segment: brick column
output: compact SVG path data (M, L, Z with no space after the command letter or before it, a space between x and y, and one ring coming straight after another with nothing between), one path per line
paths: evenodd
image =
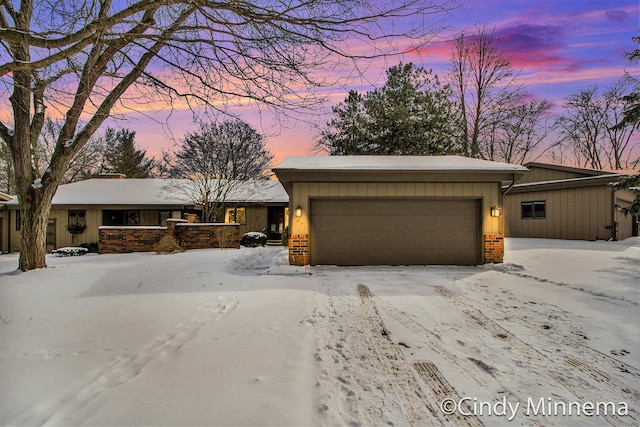
M168 219L167 220L167 234L176 237L175 230L176 224L185 223L187 223L187 220L181 219L176 219L170 218Z
M299 235L291 235L289 238L289 265L303 266L309 262L308 257L308 235L304 234L303 235L297 234Z
M504 236L501 234L486 234L483 239L484 257L484 263L502 263L504 255Z

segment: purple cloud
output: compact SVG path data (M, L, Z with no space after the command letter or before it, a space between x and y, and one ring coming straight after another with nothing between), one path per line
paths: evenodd
M560 53L567 47L563 27L548 25L519 24L496 30L495 36L501 49L510 57L512 64L516 67L532 67L565 71L575 71L586 65L586 61L570 58Z
M624 10L619 9L617 10L609 10L605 12L605 15L606 19L612 22L622 24L626 23L630 18L629 14Z

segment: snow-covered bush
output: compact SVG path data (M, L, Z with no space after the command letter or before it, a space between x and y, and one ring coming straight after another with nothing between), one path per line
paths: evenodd
M81 248L86 248L88 251L88 253L98 253L99 250L97 242L91 242L89 243L82 243L78 245L77 246Z
M249 232L244 234L241 238L240 244L243 246L249 247L266 246L267 237L264 233L258 232Z
M78 247L64 247L62 248L56 249L51 252L53 255L61 257L76 256L80 256L84 255L88 252L88 248Z

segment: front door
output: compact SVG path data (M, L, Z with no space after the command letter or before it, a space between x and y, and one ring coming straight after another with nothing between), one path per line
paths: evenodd
M47 226L46 237L46 250L47 252L51 252L52 250L56 249L56 237L55 228L56 220L51 218L48 222Z
M283 207L269 207L268 210L269 223L268 226L268 238L271 240L281 240L284 228L285 208Z

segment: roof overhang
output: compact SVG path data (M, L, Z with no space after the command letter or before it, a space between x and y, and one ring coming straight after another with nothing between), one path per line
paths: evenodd
M509 194L521 193L541 191L567 189L591 187L596 186L607 186L617 182L626 175L620 174L609 174L607 175L600 175L581 178L564 179L560 180L536 182L519 184L514 185L509 192Z
M453 156L308 156L306 157L288 157L273 171L290 195L292 190L292 183L297 182L396 183L409 182L413 183L426 182L448 183L461 182L500 182L515 179L528 171L522 166Z

